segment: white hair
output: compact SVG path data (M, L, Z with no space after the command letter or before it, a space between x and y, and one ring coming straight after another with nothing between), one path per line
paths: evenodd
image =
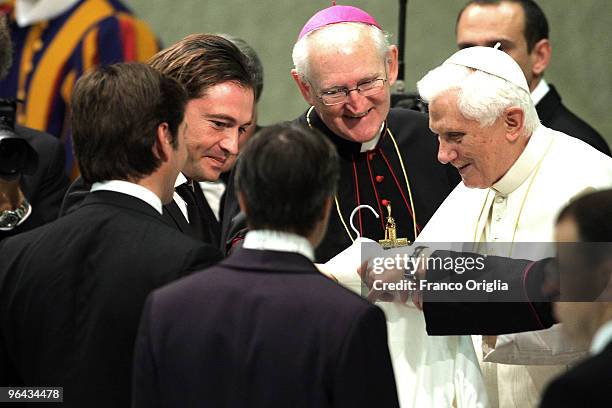
M502 78L480 71L454 64L443 64L427 73L417 84L418 91L421 97L428 104L441 94L451 90L458 90L457 107L466 118L478 121L481 127L490 126L500 117L505 109L514 106L520 107L523 111L525 116L524 125L524 135L531 135L540 123L534 104L529 93L523 89Z
M309 70L309 55L311 50L323 47L333 47L341 50L349 48L353 44L362 42L362 34L368 34L374 43L376 49L381 59L385 58L390 46L387 34L375 26L363 23L349 22L344 22L324 26L310 32L296 42L293 48L292 57L295 69L302 78L308 78Z

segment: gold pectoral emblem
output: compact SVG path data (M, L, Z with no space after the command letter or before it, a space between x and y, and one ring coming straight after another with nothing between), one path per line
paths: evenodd
M385 249L400 247L410 245L410 241L406 238L397 238L396 224L392 214L391 204L389 202L386 207L388 214L385 229L385 239L379 240L379 244Z

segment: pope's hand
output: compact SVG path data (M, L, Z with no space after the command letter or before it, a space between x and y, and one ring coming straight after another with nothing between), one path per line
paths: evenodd
M389 283L397 284L404 280L404 270L394 268L376 272L370 263L366 261L359 267L357 271L363 282L369 290L367 298L370 302L380 301L385 302L398 302L405 303L410 297L410 291L406 289L404 290L388 290Z

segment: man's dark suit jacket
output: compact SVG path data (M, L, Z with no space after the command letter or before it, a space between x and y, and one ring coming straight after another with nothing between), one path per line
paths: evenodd
M550 90L535 107L542 124L547 127L565 133L578 139L582 140L608 156L612 156L609 146L600 134L585 122L570 111L562 104L561 98L555 87L549 84Z
M170 203L163 206L163 218L167 224L187 235L195 239L200 240L219 249L220 235L220 225L213 212L209 206L198 183L194 183L194 194L202 199L199 203L204 226L204 231L199 232L193 230L175 201L171 201ZM59 213L60 217L73 211L80 206L84 198L88 195L91 188L91 184L84 181L82 177L78 177L70 186L63 199Z
M109 191L100 191L88 194L80 208L50 224L5 240L0 245L0 385L64 386L64 407L129 407L131 398L130 388L133 347L139 320L146 297L151 291L196 269L208 266L220 259L219 252L167 226L159 213L144 201L128 195Z
M320 274L308 259L296 253L239 249L220 264L155 291L147 300L136 344L133 387L135 407L318 407L398 407L397 395L387 343L385 318L381 310Z
M551 382L544 393L540 408L564 408L587 407L607 407L612 406L612 343L609 343L604 350L582 362Z
M25 139L38 154L38 166L33 175L22 175L20 186L26 198L32 206L32 212L28 219L11 231L0 231L0 240L31 229L52 221L57 218L61 202L69 184L69 180L65 172L65 155L64 148L57 138L42 132L16 125L15 133Z

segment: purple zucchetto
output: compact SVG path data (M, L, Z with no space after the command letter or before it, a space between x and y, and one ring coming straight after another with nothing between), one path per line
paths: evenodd
M332 6L319 11L308 20L300 32L298 39L299 40L307 34L324 26L344 22L356 22L363 23L375 26L380 29L382 28L374 18L364 11L358 8L351 6L335 5L335 1Z

